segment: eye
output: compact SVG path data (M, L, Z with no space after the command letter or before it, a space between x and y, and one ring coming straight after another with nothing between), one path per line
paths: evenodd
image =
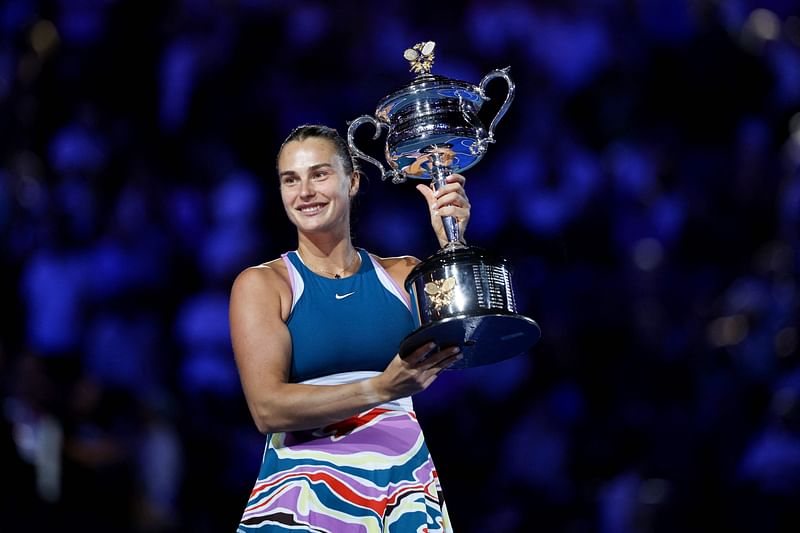
M282 177L281 182L282 185L289 186L296 184L298 180L297 176L293 176L290 175Z
M328 171L324 170L319 170L313 173L313 179L318 180L324 179L328 177L329 173Z

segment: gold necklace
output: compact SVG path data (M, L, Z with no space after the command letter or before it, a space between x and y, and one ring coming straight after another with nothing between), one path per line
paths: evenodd
M331 272L327 270L323 269L319 267L311 267L304 259L303 261L312 271L329 275L336 279L341 279L342 275L352 267L360 255L354 249L354 253L352 258L348 265L337 273ZM297 254L302 258L298 249Z

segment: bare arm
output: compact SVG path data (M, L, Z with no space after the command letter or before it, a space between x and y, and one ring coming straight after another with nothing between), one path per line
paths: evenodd
M238 276L232 288L230 307L230 325L234 353L248 407L259 431L265 433L318 428L350 417L378 404L419 392L430 385L441 370L456 360L458 352L450 348L433 354L424 361L420 361L432 347L422 347L405 360L396 355L385 371L378 376L354 383L339 385L305 385L288 383L291 360L291 337L285 322L287 299L292 299L285 280L270 266L247 269Z

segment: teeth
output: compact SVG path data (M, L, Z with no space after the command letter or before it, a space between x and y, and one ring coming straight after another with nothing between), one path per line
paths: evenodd
M304 213L308 213L320 210L323 207L320 205L313 205L315 206L310 206L304 207L299 210Z

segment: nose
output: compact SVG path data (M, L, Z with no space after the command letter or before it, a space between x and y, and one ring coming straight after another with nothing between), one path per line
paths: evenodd
M300 181L300 197L304 199L310 198L314 196L315 192L312 181L310 180L304 179Z

